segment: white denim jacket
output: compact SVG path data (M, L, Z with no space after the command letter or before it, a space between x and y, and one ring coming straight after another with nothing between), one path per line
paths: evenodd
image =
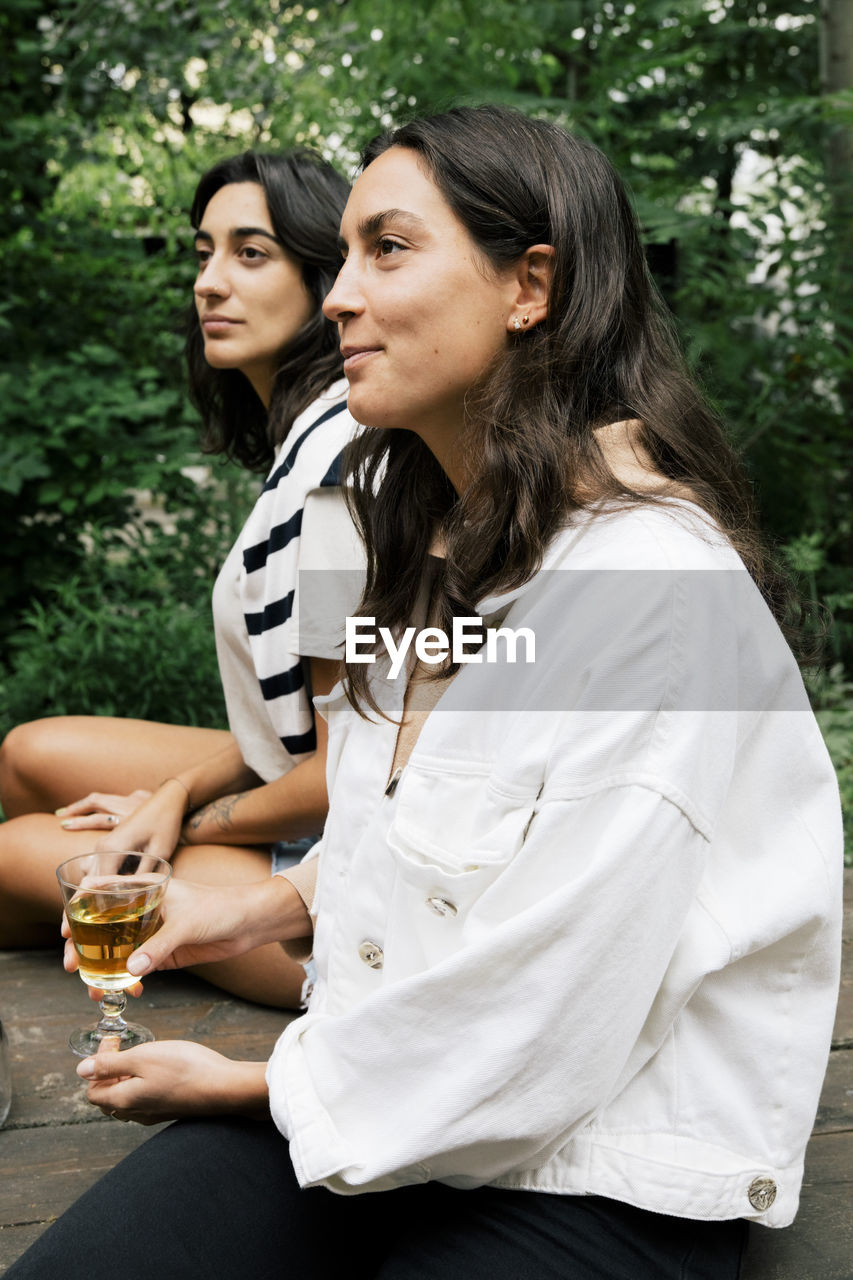
M706 1219L745 1217L778 1227L793 1220L828 1051L838 984L841 900L841 829L836 781L792 657L739 559L689 503L583 516L553 542L541 572L521 590L482 605L484 616L499 608L504 627L530 627L537 638L534 664L465 665L430 714L396 788L386 794L397 726L356 715L338 686L327 699L331 809L320 851L315 956L318 978L308 1012L284 1031L268 1066L272 1115L286 1138L300 1183L352 1194L436 1179L461 1188L484 1184L570 1194L598 1194L666 1214ZM404 681L385 681L378 663L376 685L389 712L400 715Z

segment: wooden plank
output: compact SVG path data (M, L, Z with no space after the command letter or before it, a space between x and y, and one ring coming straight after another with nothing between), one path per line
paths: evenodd
M97 1018L97 1006L87 998L83 985L63 972L54 951L0 952L0 1008L10 1045L13 1097L7 1126L14 1129L55 1124L86 1123L100 1116L85 1100L85 1087L74 1072L78 1060L67 1047L70 1031ZM233 998L189 974L167 973L152 976L141 998L130 1002L128 1016L150 1027L158 1039L190 1039L205 1044L236 1059L266 1060L285 1025L296 1015L255 1005ZM3 1196L0 1188L0 1222Z
M0 1185L3 1189L3 1228L0 1232L0 1270L8 1267L46 1227L103 1174L163 1126L148 1128L111 1121L100 1117L97 1123L0 1132Z
M84 1123L100 1114L86 1102L84 1082L75 1074L79 1059L68 1049L67 1038L76 1021L67 1017L43 1019L37 1038L23 1034L19 1025L11 1026L10 1038L13 1096L7 1127L14 1129L71 1123ZM268 1025L264 1019L252 1025L253 1009L243 1010L247 1025L239 1025L239 1009L223 1009L220 1018L206 1002L176 1010L161 1010L143 1019L160 1040L187 1039L206 1044L229 1057L257 1061L267 1061L283 1025L281 1014Z
M0 1133L0 1179L4 1184L4 1220L8 1225L50 1221L65 1210L79 1195L122 1158L164 1126L146 1127L110 1120L98 1114L97 1122L84 1125L73 1124Z
M853 1133L820 1135L814 1137L809 1146L800 1210L793 1226L779 1231L756 1226L751 1228L748 1252L741 1280L850 1280L853 1255L853 1219L850 1210L853 1187Z
M0 1275L4 1274L9 1265L33 1243L44 1229L44 1223L7 1226L0 1225Z
M72 1029L97 1017L97 1008L78 979L63 973L58 950L0 953L0 1007L9 1039L13 1081L13 1102L6 1128L0 1135L0 1272L6 1269L49 1223L106 1171L157 1130L107 1120L85 1100L86 1086L76 1075L77 1060L66 1043ZM240 1001L188 974L156 974L148 981L142 998L131 1002L131 1016L151 1027L158 1039L186 1038L202 1042L232 1057L265 1061L283 1027L294 1015Z
M841 984L833 1038L833 1046L853 1049L853 867L845 870L845 903L843 927Z
M77 976L66 974L62 968L60 951L51 949L0 952L0 989L2 993L4 1021L33 1018L37 1011L39 1015L56 1015L81 1010L84 1019L89 1006L96 1007L88 998L85 986ZM145 991L138 1001L130 1002L137 1008L175 1007L197 1002L203 992L211 1005L231 997L190 974L179 972L154 974L146 980ZM275 1011L237 1001L243 1009L256 1009L270 1016Z
M814 1129L815 1134L838 1132L848 1132L853 1130L853 1049L832 1050L822 1091Z

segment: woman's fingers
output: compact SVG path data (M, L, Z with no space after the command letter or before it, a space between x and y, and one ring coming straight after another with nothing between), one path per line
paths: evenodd
M143 983L137 982L132 987L124 988L124 994L139 998L143 991ZM100 1001L106 993L102 990L94 987L88 987L88 994L90 999L96 1002Z
M88 1083L87 1099L106 1115L124 1121L132 1121L145 1125L158 1123L183 1115L209 1111L213 1101L222 1090L221 1081L231 1082L236 1068L233 1063L204 1046L178 1041L163 1041L145 1045L118 1053L113 1045L105 1041L95 1055L78 1064L77 1074Z
M56 811L64 830L109 830L138 809L150 797L151 792L139 789L127 795L121 795L95 792Z
M117 847L146 853L169 861L179 842L183 817L183 806L180 798L183 793L175 789L177 794L173 797L160 792L153 794L138 791L128 798L133 800L135 807L115 828L97 839L95 849L102 852Z
M127 962L127 971L140 978L151 971L164 967L175 967L174 953L187 943L186 935L176 926L170 927L169 921L165 921L154 935L148 938L141 948L130 955Z
M242 953L259 944L253 939L245 904L247 896L266 888L266 880L256 884L213 887L173 878L169 883L164 899L160 926L127 960L128 972L140 977L156 969L177 968L229 958Z
M113 810L113 801L120 801L127 798L105 793L91 792L86 796L61 808L56 811L57 816L64 817L73 817L92 813L109 812Z
M117 1037L107 1036L101 1042L96 1054L82 1060L77 1066L77 1073L81 1078L94 1082L114 1082L118 1080L131 1078L133 1074L133 1048L120 1053L117 1047L118 1042Z
M83 1079L89 1081L88 1100L106 1115L122 1118L118 1113L123 1099L117 1086L131 1082L134 1078L131 1064L125 1057L134 1051L130 1050L119 1053L117 1038L105 1037L100 1044L97 1054L82 1061L77 1068L78 1075Z
M117 826L121 819L118 814L106 813L93 813L77 817L63 818L61 825L63 829L72 831L81 830L108 830Z

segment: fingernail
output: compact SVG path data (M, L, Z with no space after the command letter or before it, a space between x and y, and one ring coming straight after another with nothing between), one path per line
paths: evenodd
M127 969L129 973L135 976L140 976L146 972L150 966L150 959L146 953L136 953L129 958L127 962Z
M95 1063L94 1058L86 1058L76 1068L78 1076L89 1079L95 1074Z
M62 817L67 811L67 807L63 807L55 810L55 816Z

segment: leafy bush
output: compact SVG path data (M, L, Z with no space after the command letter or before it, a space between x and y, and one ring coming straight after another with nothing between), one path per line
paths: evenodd
M139 243L117 248L102 232L101 258L93 251L71 264L58 246L54 261L43 263L39 252L21 249L11 295L14 321L4 336L4 358L0 368L0 413L2 420L0 464L0 635L13 632L19 613L34 600L46 601L45 583L75 573L87 548L79 536L86 525L120 528L132 517L135 489L154 489L167 503L192 503L192 483L183 472L195 446L195 429L190 420L181 365L181 340L176 330L177 294L165 284L175 265L146 261ZM27 328L22 293L47 293L41 334L29 334L32 345L28 353L22 342ZM93 315L104 324L99 337L92 331ZM79 294L88 288L92 301Z
M813 674L808 682L811 701L838 778L844 819L846 863L853 866L853 680L846 678L842 664L836 664L828 670Z
M16 723L51 714L106 714L223 728L226 718L216 658L209 598L215 575L246 509L242 476L232 484L232 499L201 520L199 509L184 515L172 529L152 523L131 525L121 534L97 532L91 535L91 548L70 577L52 579L40 599L25 609L9 644L7 670L0 673L0 732L5 733ZM198 501L210 504L209 489Z

